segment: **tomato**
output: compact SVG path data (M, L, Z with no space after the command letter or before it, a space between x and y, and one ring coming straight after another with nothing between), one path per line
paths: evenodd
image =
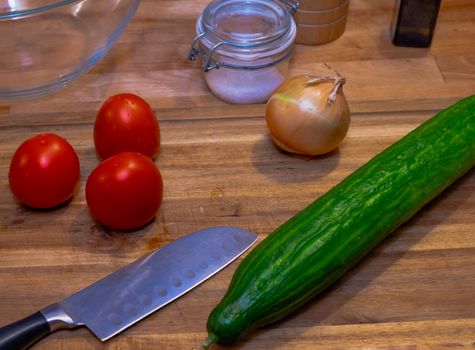
M86 200L91 212L95 218L106 226L112 229L128 230L137 228L144 225L153 219L161 204L163 191L163 182L160 172L151 159L139 153L133 152L123 152L115 155L101 162L88 177L86 185Z
M63 138L55 134L48 133L37 135L23 142L16 151L11 161L9 172L9 183L11 191L19 201L33 208L51 208L61 204L72 197L80 179L80 166L78 157L72 146Z
M160 132L159 125L154 112L148 103L140 97L129 93L125 94L120 94L110 97L101 107L96 118L94 128L94 139L96 150L99 156L104 159L121 152L138 152L152 158L157 154L160 144Z

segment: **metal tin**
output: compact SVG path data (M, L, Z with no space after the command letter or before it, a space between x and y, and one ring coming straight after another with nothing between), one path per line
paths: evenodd
M316 10L324 10L333 9L340 6L348 0L299 0L299 9L315 11Z
M218 97L230 103L265 103L271 94L285 79L296 33L296 25L291 13L296 11L298 4L292 0L214 0L205 9L198 19L196 26L196 36L193 40L188 56L191 61L201 57L204 78L210 90Z
M344 33L346 25L346 16L345 16L335 21L327 24L320 25L316 25L298 24L298 30L296 38L296 43L301 44L313 45L322 44L335 40L341 36Z
M349 0L348 0L338 7L324 10L306 10L302 8L299 8L294 17L298 25L302 24L315 25L321 25L336 21L347 15L349 6Z

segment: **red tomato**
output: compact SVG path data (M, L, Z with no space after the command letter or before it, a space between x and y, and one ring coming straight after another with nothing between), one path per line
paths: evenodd
M71 198L77 186L80 176L80 166L78 156L72 147L66 140L55 134L40 134L23 142L16 151L11 161L9 173L9 182L11 191L19 201L29 206L36 208L52 208L62 203Z
M101 162L87 179L86 190L86 200L93 215L106 226L113 229L121 229L125 230L134 229L144 225L153 219L160 206L163 192L163 182L160 172L151 159L139 153L133 152L123 152L115 155Z
M156 155L159 149L160 141L160 134L159 125L154 112L148 103L138 96L131 94L119 94L109 98L101 107L96 118L94 129L94 141L97 152L103 160L115 154L122 152L138 152L152 158Z

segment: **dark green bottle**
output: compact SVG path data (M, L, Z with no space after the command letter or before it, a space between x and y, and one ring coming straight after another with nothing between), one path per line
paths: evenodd
M394 15L392 27L392 38L394 45L410 47L429 47L432 41L433 36L441 1L442 0L397 0Z

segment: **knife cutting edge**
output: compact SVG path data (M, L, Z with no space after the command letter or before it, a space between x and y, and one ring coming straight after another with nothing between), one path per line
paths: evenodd
M201 230L182 237L162 247L109 275L58 303L49 306L24 319L0 328L0 350L21 350L26 349L45 336L57 330L85 326L103 341L108 339L176 299L218 272L237 258L257 241L257 234L235 227L214 227Z

